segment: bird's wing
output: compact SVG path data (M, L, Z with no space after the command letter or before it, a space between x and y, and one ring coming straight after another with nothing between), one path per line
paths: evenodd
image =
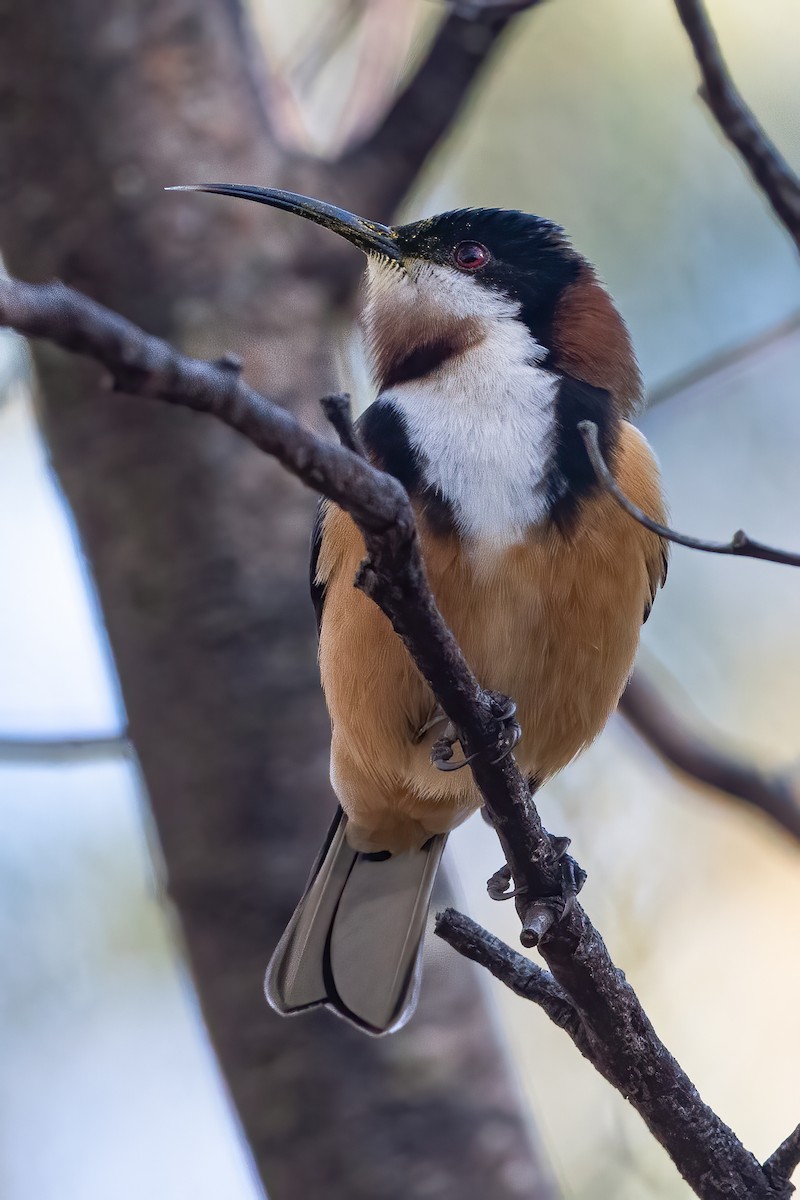
M408 447L402 443L403 428L398 429L388 406L380 404L380 398L368 407L355 422L355 428L365 444L369 458L372 464L395 475L408 489L409 485L397 468L400 463L410 461ZM326 578L321 578L319 572L325 520L332 502L323 497L317 505L311 538L309 579L311 597L316 616L318 637L321 627L326 591Z
M318 569L319 559L322 542L324 520L327 509L327 501L322 497L317 506L311 536L309 574L310 591L316 617L318 637L320 633L326 589L326 582L318 578Z
M647 565L650 588L650 596L643 613L643 624L647 621L652 609L659 588L665 584L668 572L669 555L668 544L664 539L658 539L660 546L659 552L648 557Z
M627 421L622 421L614 464L614 472L617 482L625 494L651 518L661 524L666 524L667 516L658 463L652 450L642 433ZM648 591L643 613L643 623L649 617L658 589L666 582L669 553L669 542L640 526Z

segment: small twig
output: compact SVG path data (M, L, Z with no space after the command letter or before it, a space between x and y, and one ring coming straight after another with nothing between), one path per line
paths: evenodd
M638 669L634 674L620 702L620 710L636 731L666 762L694 780L741 800L767 815L794 839L800 843L800 786L785 775L762 771L753 765L719 749L697 730L696 725L667 703L661 693Z
M243 364L242 359L238 355L228 351L222 354L219 358L215 360L216 365L222 369L230 372L234 375L240 375L243 368Z
M436 914L435 932L452 947L469 959L488 969L492 975L521 997L538 1004L556 1025L568 1032L586 1057L591 1057L588 1038L579 1013L568 996L551 974L503 942L469 917L451 908Z
M701 95L726 137L736 148L782 223L800 250L800 181L756 119L735 86L728 71L717 40L701 0L675 0L676 9L691 41L703 78Z
M679 545L709 553L746 557L800 567L800 553L785 551L753 540L742 530L738 530L729 542L715 542L680 533L654 520L630 500L620 488L604 459L599 444L599 433L597 425L590 421L580 421L577 427L582 437L593 467L600 481L629 515L643 526L663 538Z
M352 412L349 394L345 393L327 395L321 399L320 403L326 417L339 437L341 444L354 453L366 459L367 455L365 447L352 419Z
M0 762L30 765L48 765L77 764L102 760L120 755L124 756L130 753L130 743L124 733L117 735L105 735L81 737L11 737L0 735Z
M800 1123L764 1163L763 1168L765 1173L771 1180L776 1187L790 1185L784 1193L787 1197L791 1195L794 1189L789 1182L794 1172L800 1164Z

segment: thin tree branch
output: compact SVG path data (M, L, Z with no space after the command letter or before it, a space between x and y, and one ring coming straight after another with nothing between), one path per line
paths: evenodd
M583 420L578 426L592 464L599 480L614 497L623 509L640 524L663 538L679 545L709 553L753 558L793 566L800 566L800 553L785 551L753 540L742 530L738 530L729 542L715 542L680 533L652 519L626 496L617 483L600 450L598 429L595 423Z
M782 1185L786 1189L783 1194L789 1197L795 1189L788 1183L800 1163L800 1126L799 1124L764 1163L764 1171L778 1188Z
M648 389L646 401L648 410L682 395L689 389L713 380L718 382L721 377L747 365L753 370L754 361L800 332L800 311L795 311L766 329L754 335L696 362L666 378L663 383Z
M567 1033L583 1056L613 1084L615 1080L607 1074L603 1047L596 1041L567 993L548 972L510 947L467 916L449 908L436 915L435 932L454 949L475 963L484 967L497 979L519 996L538 1005L556 1025ZM789 1180L800 1162L800 1125L763 1164L763 1171L774 1190L773 1195L787 1200L796 1191Z
M0 735L0 763L6 764L41 765L73 765L127 756L132 748L125 734L114 734L83 737L11 737Z
M288 470L338 503L352 515L363 536L368 557L358 582L389 616L435 696L458 731L465 754L479 754L470 767L488 807L512 871L523 930L529 912L550 903L554 921L541 938L541 949L555 980L579 1014L593 1047L597 1068L632 1103L701 1200L778 1200L786 1191L777 1191L756 1159L700 1097L691 1081L657 1036L629 983L614 965L601 938L578 903L563 904L564 873L555 842L544 829L527 786L510 755L497 761L505 744L504 705L480 687L440 615L427 583L410 502L400 485L345 448L321 440L244 383L236 372L216 364L190 359L114 313L61 285L32 285L0 279L0 323L91 357L106 365L119 389L214 415L280 460Z
M420 66L398 95L379 126L361 145L346 152L336 163L336 182L346 196L350 191L373 195L371 216L382 219L391 215L419 175L422 165L449 130L505 31L518 15L541 4L544 0L522 0L515 4L498 7L479 3L469 5L468 16L453 10L446 16L434 37Z
M349 450L363 458L367 458L366 448L353 421L349 395L345 393L330 395L322 398L320 404L328 421L339 437L341 444Z
M717 40L701 0L675 0L676 8L691 42L703 79L701 94L727 139L734 145L782 223L800 250L800 181L756 119L735 86L728 71Z
M556 1025L568 1032L584 1056L591 1059L588 1037L580 1015L569 997L550 974L528 958L508 946L469 917L451 908L436 915L435 932L461 954L490 971L493 976L522 998L536 1003Z
M755 766L715 747L672 707L667 703L659 690L639 670L634 673L620 702L620 711L641 737L668 763L693 780L741 800L767 815L796 841L800 842L800 786L786 775L761 771Z

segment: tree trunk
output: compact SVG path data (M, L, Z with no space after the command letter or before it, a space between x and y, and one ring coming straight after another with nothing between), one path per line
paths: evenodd
M429 962L419 1012L406 1031L387 1039L370 1041L323 1013L285 1023L269 1011L262 997L263 968L299 893L334 806L327 779L328 725L316 677L313 618L306 593L306 551L313 501L288 475L213 421L105 391L93 365L35 347L43 423L55 467L89 556L120 678L132 737L141 761L206 1022L262 1178L273 1200L408 1200L413 1196L541 1200L552 1195L470 966L450 954ZM253 205L162 193L164 185L208 179L284 184L316 169L288 161L275 145L246 29L235 0L0 0L0 245L10 269L28 279L59 277L194 353L241 352L249 379L305 415L332 381L329 348L360 268L356 254L307 224ZM321 189L334 178L319 167Z

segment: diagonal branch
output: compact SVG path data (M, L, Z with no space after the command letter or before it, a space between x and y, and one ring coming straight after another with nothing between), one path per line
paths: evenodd
M381 219L392 214L417 178L423 164L452 126L481 72L487 64L504 32L521 13L538 6L544 0L520 0L500 6L478 2L450 12L442 22L416 72L397 96L381 123L363 143L344 154L335 165L335 181L345 194L371 195L371 215Z
M701 0L675 0L676 8L690 40L703 77L702 96L726 137L736 148L780 220L800 250L800 180L769 138L739 93L728 72L720 47Z
M741 800L767 815L796 841L800 842L800 786L790 778L781 774L762 771L752 764L727 753L713 745L672 707L641 671L636 670L620 702L620 711L637 732L665 761L690 778Z
M31 285L0 278L0 323L27 335L44 338L103 363L120 389L216 416L280 462L305 483L323 492L351 513L364 538L368 557L359 584L383 607L440 704L458 730L466 754L481 752L471 767L512 869L524 934L529 914L549 902L553 921L540 925L541 949L559 989L550 1001L566 996L583 1024L598 1069L635 1107L697 1195L706 1200L777 1200L788 1192L776 1188L753 1156L702 1099L693 1084L657 1035L623 973L612 962L602 939L579 904L563 905L563 866L511 755L496 761L504 740L503 711L496 698L481 689L439 613L426 580L412 509L406 494L395 479L376 470L351 450L323 441L247 385L231 362L209 363L191 359L117 315L60 284ZM539 980L539 990L550 986L545 977Z
M626 512L643 526L667 540L686 547L710 553L753 558L793 566L800 566L800 553L785 551L753 540L742 530L737 531L729 542L715 542L680 533L655 521L629 499L618 485L600 450L597 425L590 421L582 421L577 425L593 467L598 478Z
M490 971L492 975L520 997L537 1004L555 1024L567 1032L584 1056L594 1061L587 1032L579 1013L568 996L551 975L529 959L507 945L467 916L449 908L436 916L436 933L461 954Z
M800 1126L799 1124L764 1163L764 1171L777 1188L785 1188L784 1195L790 1196L794 1190L789 1182L794 1172L800 1164Z

